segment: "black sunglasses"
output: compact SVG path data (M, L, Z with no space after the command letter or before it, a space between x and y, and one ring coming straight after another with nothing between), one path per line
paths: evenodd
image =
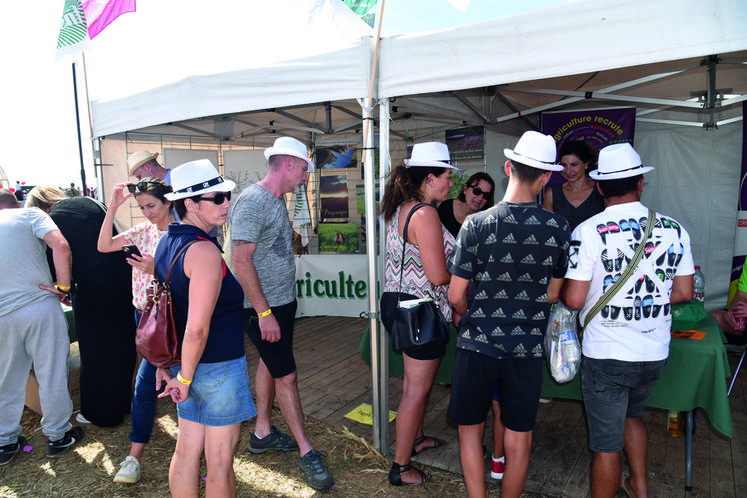
M150 184L154 184L157 182L142 181L140 183L134 184L131 183L127 185L127 188L130 193L135 193L137 189L140 193L145 193L147 190L147 186Z
M194 200L199 201L211 201L218 205L223 204L225 200L231 201L231 191L227 192L219 192L213 197L202 197L204 196L197 197L193 197Z
M492 191L488 191L488 192L484 191L478 187L472 187L471 186L473 195L477 196L478 197L482 196L485 200L486 199L492 196Z

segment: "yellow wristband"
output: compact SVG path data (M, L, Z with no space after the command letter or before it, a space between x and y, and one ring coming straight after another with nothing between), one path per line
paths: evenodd
M257 315L258 318L262 318L270 315L272 312L271 308L268 308L265 312L259 313Z
M68 291L72 288L71 287L70 285L66 286L61 286L63 285L56 284L57 289L64 292L64 291Z
M192 380L188 380L183 378L181 374L181 372L180 370L177 374L177 380L181 383L185 385L190 385L192 382Z

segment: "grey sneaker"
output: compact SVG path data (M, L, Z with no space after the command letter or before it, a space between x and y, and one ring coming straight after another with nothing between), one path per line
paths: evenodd
M253 432L251 435L248 450L253 454L260 454L270 450L275 450L287 452L292 451L297 451L299 447L294 437L281 432L273 425L269 434L260 440Z
M114 479L114 483L135 483L139 481L141 475L140 464L136 458L132 456L127 456L125 460L120 465L120 469L117 473Z
M16 443L11 444L0 447L0 466L10 463L13 459L21 450L27 443L26 437L19 435L17 439Z
M317 490L321 490L331 488L334 484L334 479L322 460L322 457L326 457L327 453L323 451L322 452L312 449L301 457L301 466L306 474L307 481L311 487Z
M57 441L49 441L47 445L47 457L51 458L55 457L69 448L72 447L82 440L84 433L83 428L76 426L66 432L64 437Z

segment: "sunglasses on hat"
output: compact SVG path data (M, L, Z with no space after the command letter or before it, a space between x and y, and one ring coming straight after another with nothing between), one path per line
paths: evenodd
M213 197L202 197L204 196L197 197L192 198L197 201L211 201L218 205L223 204L226 200L231 201L231 191L227 192L219 192Z

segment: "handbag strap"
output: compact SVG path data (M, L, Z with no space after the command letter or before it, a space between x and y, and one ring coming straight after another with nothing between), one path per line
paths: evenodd
M408 226L411 218L415 211L423 207L429 205L425 203L420 203L413 206L413 207L408 214L403 230L403 245L401 262L401 266L399 286L399 294L401 294L401 290L403 278L404 268L405 251L407 242L407 236ZM398 294L398 304L400 297Z
M164 282L163 283L164 287L168 286L170 279L171 272L180 256L193 244L207 239L202 239L198 238L189 242L182 247L173 259L168 271Z
M633 257L625 269L622 275L607 290L585 318L584 323L584 329L589 324L596 314L598 314L601 310L614 296L635 271L642 257L645 244L648 240L653 230L656 220L656 214L650 207L648 210L648 220L644 237L638 246Z

